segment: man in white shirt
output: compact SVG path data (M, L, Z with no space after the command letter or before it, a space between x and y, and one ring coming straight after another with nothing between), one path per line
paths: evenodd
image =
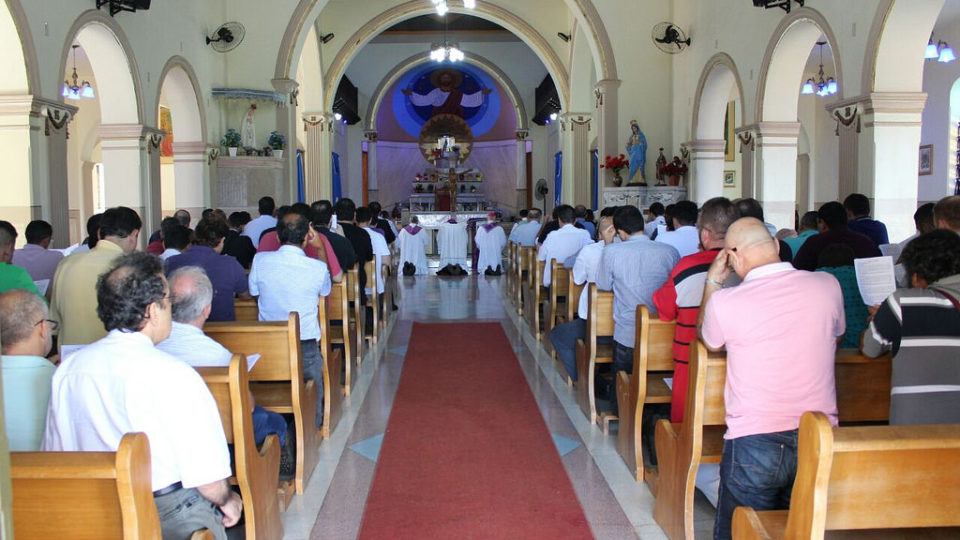
M600 240L584 247L580 250L573 267L574 282L579 285L584 285L578 304L577 318L553 328L549 334L550 341L559 358L563 363L571 380L576 381L577 377L575 358L575 344L578 339L583 339L586 335L586 324L588 304L589 283L596 283L597 275L602 256L604 246L612 243L616 234L611 217L601 217L597 227Z
M668 244L677 249L681 258L698 252L700 243L698 231L696 227L698 212L696 204L691 201L680 201L674 205L673 218L674 230L658 233L656 241Z
M326 261L326 252L319 233L310 226L308 217L296 211L291 211L284 216L278 230L278 238L282 245L277 251L258 253L254 258L249 276L249 293L258 298L259 321L287 321L290 312L297 312L299 316L303 374L304 378L316 381L318 389L316 422L319 428L323 419L323 396L322 357L319 349L320 329L318 318L318 304L320 296L326 296L331 292L332 281ZM317 248L317 259L310 258L304 252L304 248L309 244Z
M385 286L381 278L380 269L383 265L391 265L391 252L385 236L372 228L371 223L373 219L373 215L370 209L366 207L362 207L357 209L355 218L357 226L366 231L370 237L375 259L375 268L378 294L384 294ZM369 293L373 290L368 288Z
M460 271L465 272L467 265L466 254L467 242L466 223L457 222L455 214L451 214L450 219L440 225L437 235L437 241L440 258L439 267L441 271L446 270L448 266L460 266Z
M64 257L63 253L49 249L52 240L53 228L48 222L41 220L30 221L25 230L26 243L23 248L14 251L12 260L12 264L25 269L30 275L34 282L46 280L51 280L58 264Z
M410 216L410 223L399 231L398 238L398 243L400 251L400 260L399 265L402 273L404 270L404 266L408 263L412 264L415 269L413 275L428 275L428 269L425 251L431 240L430 235L421 228L417 216Z
M260 215L246 224L241 234L250 238L254 246L259 246L260 238L265 231L275 228L277 224L275 203L273 197L265 196L258 200L258 210Z
M543 276L543 285L548 288L551 283L551 260L563 261L579 252L581 248L592 243L589 233L583 229L579 229L574 226L575 214L573 207L569 205L561 205L555 209L559 226L557 230L549 233L538 251L538 261L545 261Z
M109 335L64 359L54 375L43 446L44 451L116 451L123 434L142 431L148 436L151 456L152 487L164 538L188 538L196 529L209 528L218 540L226 540L225 528L237 524L242 511L242 501L226 481L232 475L230 457L217 406L201 376L192 367L154 347L169 336L171 325L170 301L160 259L146 253L136 252L123 256L97 281L97 312Z
M536 245L537 236L541 227L540 221L542 215L539 209L534 208L529 210L526 221L515 225L511 231L509 238L509 242L517 244L522 247L532 247Z
M503 250L506 245L506 236L504 230L496 221L496 212L488 212L486 223L478 226L475 237L475 243L479 252L478 257L477 271L489 275L500 275Z
M655 202L650 205L649 210L650 219L646 224L644 228L644 234L652 239L653 233L661 226L666 226L666 221L664 216L665 208L663 204L659 202Z
M204 269L198 266L184 266L172 272L169 277L169 284L172 318L171 332L168 338L156 345L158 349L178 358L193 367L228 367L233 354L213 339L203 333L203 326L211 313L214 291L213 286ZM269 434L277 434L282 448L284 447L287 425L282 415L262 408L258 405L254 405L252 416L255 442L260 447ZM281 455L282 463L285 456Z

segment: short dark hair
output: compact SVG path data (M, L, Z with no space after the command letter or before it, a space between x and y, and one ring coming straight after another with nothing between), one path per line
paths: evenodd
M183 209L179 209L174 213L174 217L178 220L180 224L186 227L189 227L191 220L191 216L188 210Z
M720 236L725 234L730 225L739 218L739 216L732 202L728 199L724 197L715 197L707 201L702 205L698 222L700 226L708 228L712 234Z
M205 218L210 216L214 214L215 210L212 208L206 208L202 211L201 216L201 218Z
M576 219L584 218L585 220L587 211L585 206L581 205L576 205L574 208L574 212Z
M53 234L53 230L51 224L42 220L34 220L29 223L25 229L25 239L28 244L38 244L48 238L51 238Z
M194 243L198 245L214 248L220 243L221 239L225 238L230 229L224 221L214 216L201 219L196 228L194 238Z
M666 229L669 231L673 231L673 219L675 215L675 204L668 204L665 208L663 216L665 220Z
M115 236L121 238L126 238L135 231L142 228L142 221L135 211L128 207L120 206L107 209L103 214L100 221L99 232L99 238L102 239L108 236Z
M619 206L607 206L602 209L600 213L601 218L604 217L612 217L615 213ZM659 204L658 202L654 204ZM662 209L662 204L661 207Z
M825 247L818 256L817 267L826 267L833 268L854 265L855 253L849 245L841 243L832 243Z
M98 213L90 216L86 222L87 240L88 246L91 248L95 247L99 240L99 230L102 217L102 213Z
M618 207L613 217L614 226L618 231L622 231L630 235L640 232L644 230L644 222L643 217L640 211L637 207L630 205Z
M367 206L373 216L379 216L380 212L382 211L382 207L380 203L376 201L371 201Z
M845 198L843 202L844 208L850 212L855 217L865 216L870 214L870 205L869 200L865 195L858 193L852 193Z
M740 217L753 217L761 221L764 221L764 214L762 206L759 201L753 198L742 198L735 201L734 202Z
M819 215L817 211L809 211L805 212L801 218L800 223L801 228L815 231L818 229L818 225Z
M572 224L575 220L575 211L573 207L567 204L563 204L558 206L554 209L554 214L558 220L568 224Z
M322 226L329 226L333 213L332 208L326 207L318 210L314 209L312 219L315 224Z
M179 227L182 226L178 219L174 217L166 217L161 220L160 229L160 233L161 237L165 237L168 232L172 232Z
M338 201L334 207L335 212L339 221L352 221L355 219L356 205L350 198L343 198Z
M156 256L143 252L133 252L119 258L112 267L97 279L97 313L107 331L118 329L125 331L134 332L142 329L147 315L147 308L152 304L164 301L166 293L162 261Z
M243 226L251 220L245 219L244 212L232 212L228 218L228 222L231 227L235 228L239 228Z
M664 205L660 202L655 202L650 205L649 209L649 213L655 216L659 216L663 215L665 210Z
M262 215L272 215L276 207L275 202L273 198L269 196L263 196L258 201L258 212Z
M288 213L293 212L303 215L310 221L312 217L312 210L310 206L305 203L297 202L290 206Z
M919 207L914 214L913 218L915 223L916 228L921 234L932 231L936 226L934 219L934 211L935 203L929 202Z
M528 215L528 219L533 220L538 220L542 218L542 211L537 208L533 208L529 210Z
M355 221L358 223L363 223L371 221L373 214L370 208L366 207L361 207L356 209L355 216Z
M935 205L934 210L935 220L944 220L951 229L955 230L960 230L960 196L955 195L942 198Z
M165 248L171 248L182 251L190 244L193 231L187 227L180 225L178 221L175 228L174 228L165 232L163 239L163 244Z
M675 205L674 212L674 217L681 225L688 226L695 225L697 221L698 211L696 203L689 201L680 201Z
M846 228L848 219L844 206L840 202L834 201L823 204L818 210L818 214L819 220L824 222L828 229L833 230Z
M915 275L931 284L950 276L960 274L960 235L950 230L938 229L922 235L909 242L901 254L900 260L907 272L908 277Z
M282 245L294 245L298 246L302 245L307 236L309 228L309 217L298 212L291 211L282 218L277 224L278 239Z
M518 214L521 219L526 218L529 214L529 210L527 209L523 209L519 210Z
M4 220L0 222L0 247L6 246L14 243L18 235L18 234L15 228L10 222Z

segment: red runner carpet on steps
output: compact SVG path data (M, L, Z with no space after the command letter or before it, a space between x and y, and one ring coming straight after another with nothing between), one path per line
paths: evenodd
M593 538L588 523L511 346L499 323L443 324L415 323L364 514L359 539L440 539L483 538L566 539Z

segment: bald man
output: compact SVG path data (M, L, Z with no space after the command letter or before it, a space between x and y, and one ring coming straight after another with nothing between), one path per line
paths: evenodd
M725 400L727 429L720 471L721 478L714 539L730 539L732 513L737 506L750 506L759 510L788 509L797 464L797 429L803 411L823 411L835 426L837 422L834 367L837 338L846 332L841 288L835 278L827 273L796 270L791 264L779 261L779 244L757 218L740 218L729 227L721 250L707 272L700 314L699 337L709 350L727 349ZM724 283L733 271L743 280L741 285L724 290Z

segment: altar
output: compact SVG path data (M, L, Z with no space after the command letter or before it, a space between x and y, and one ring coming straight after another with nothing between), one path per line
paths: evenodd
M436 238L440 225L450 219L451 215L455 215L458 222L463 223L467 223L472 220L483 221L487 218L487 212L481 211L442 212L430 211L404 210L401 219L401 223L409 223L410 218L414 216L418 218L420 227L430 234L431 241L427 249L427 255L432 255L437 254L437 247ZM472 254L473 248L472 237L468 239L468 254Z

